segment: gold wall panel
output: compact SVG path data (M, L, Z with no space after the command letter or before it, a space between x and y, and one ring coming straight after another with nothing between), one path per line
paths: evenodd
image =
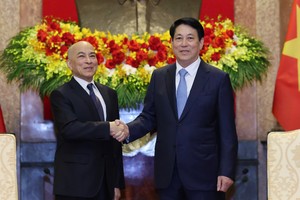
M117 2L122 2L125 0L116 0L112 1L102 0L76 0L80 20L83 27L87 27L93 30L96 29L102 31L109 31L114 34L123 33L130 35L134 33L142 33L146 32L153 33L157 32L161 33L168 30L173 21L181 17L191 16L192 17L198 18L201 2L200 0L188 0L184 1L180 0L143 0L137 1L129 0L125 1L123 5L121 5ZM157 6L151 2L159 2ZM138 29L136 24L138 21Z
M21 1L20 6L20 28L22 29L25 27L33 26L40 22L42 18L42 1L44 0L19 0Z
M0 103L2 110L7 132L16 133L16 135L19 131L20 123L20 93L19 95L17 84L13 83L14 84L8 84L5 75L0 71ZM0 52L4 49L8 43L10 38L17 34L19 30L19 0L9 0L11 1L4 0L0 0Z
M281 51L280 50L281 43L280 36L281 38L280 27L280 2L278 1L262 0L257 2L257 12L256 16L257 32L257 37L261 39L264 43L270 50L270 59L272 67L269 69L267 77L266 76L262 83L257 85L257 116L258 120L257 130L258 138L261 140L266 141L267 135L272 129L276 128L276 121L272 113L272 109L274 89L278 66L279 64Z
M238 135L240 140L256 140L257 136L256 130L257 124L256 111L257 113L256 102L256 85L254 82L253 85L244 88L236 93L236 122ZM235 0L235 24L244 27L251 35L255 35L256 29L256 23L255 19L256 9L255 4L256 6L256 0L251 0L247 1L241 0Z

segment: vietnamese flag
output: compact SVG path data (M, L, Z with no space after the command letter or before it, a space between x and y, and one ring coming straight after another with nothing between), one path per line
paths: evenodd
M288 29L282 53L279 67L276 80L274 96L273 103L273 113L277 120L284 130L288 131L298 129L300 129L300 0L294 0L292 7Z
M6 130L4 120L2 113L2 110L0 105L0 133L6 133Z

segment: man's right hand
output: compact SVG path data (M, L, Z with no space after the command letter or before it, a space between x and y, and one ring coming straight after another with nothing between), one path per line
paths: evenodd
M129 131L128 127L123 121L119 120L115 120L114 122L109 122L110 124L110 135L118 141L121 142L125 140L129 135Z

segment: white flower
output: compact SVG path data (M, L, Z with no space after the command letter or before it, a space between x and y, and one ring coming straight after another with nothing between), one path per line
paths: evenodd
M115 72L115 68L111 69L107 69L108 71L108 77L112 77L113 76Z
M155 66L151 66L148 64L147 63L144 67L145 70L151 74L152 74L152 72L157 68Z
M130 74L135 74L137 70L137 69L131 66L132 65L124 64L122 67L122 68L126 73L127 76L132 75Z

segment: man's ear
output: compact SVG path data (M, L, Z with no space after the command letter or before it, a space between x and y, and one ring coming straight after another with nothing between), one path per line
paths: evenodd
M200 44L198 45L200 45L200 49L202 49L204 44L204 38L203 36L200 40Z
M68 59L67 61L67 65L70 70L72 70L72 64L70 60Z

